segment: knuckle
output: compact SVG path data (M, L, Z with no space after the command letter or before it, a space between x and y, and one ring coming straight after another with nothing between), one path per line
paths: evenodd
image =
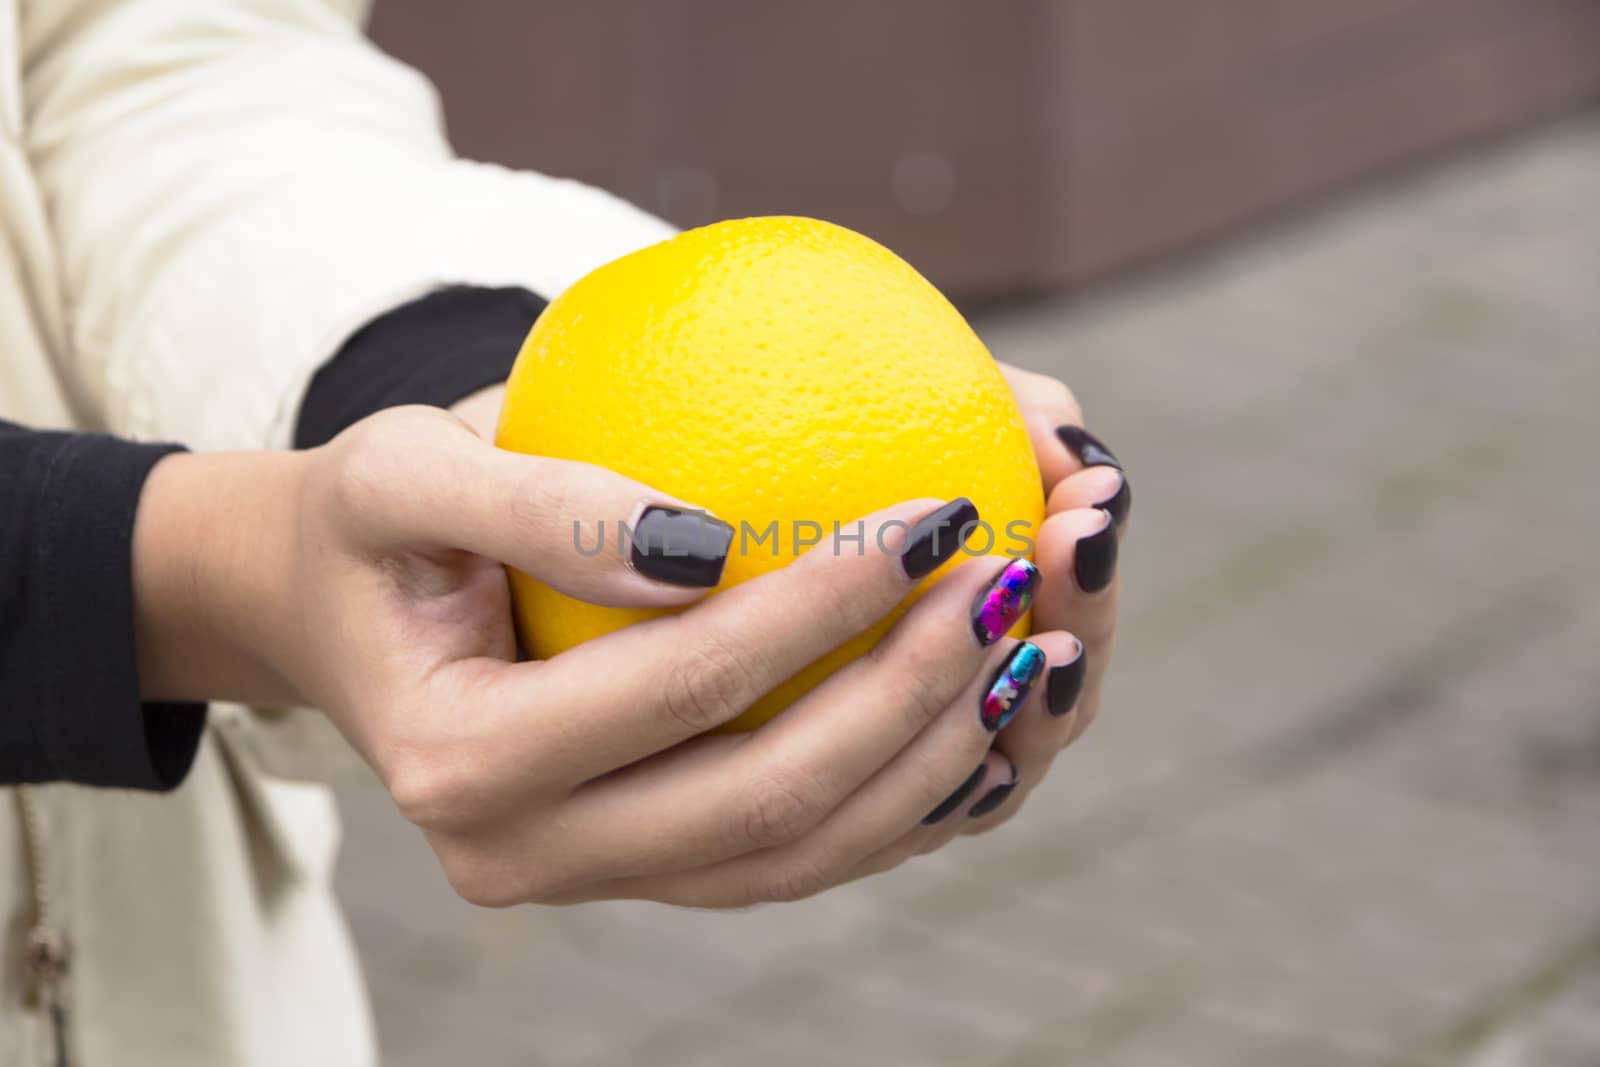
M434 750L425 755L413 753L390 762L385 778L388 790L399 813L408 821L426 830L442 831L459 829L476 823L481 816L482 799L474 777L464 762L451 753Z
M905 593L900 578L888 583L881 578L891 565L898 571L899 564L892 553L883 553L887 566L870 568L856 567L833 567L828 578L805 588L804 597L807 618L819 629L843 636L858 634L877 623Z
M948 706L966 680L961 671L970 668L970 657L948 647L948 642L928 639L922 635L904 635L902 639L892 639L881 643L868 654L894 680L895 694L894 704L901 709L911 730L919 731L939 716ZM962 634L963 648L968 639Z
M492 866L472 858L441 859L441 864L452 891L465 902L482 908L505 908L528 900L517 891L513 881L496 873Z
M408 765L389 774L389 796L405 821L428 830L443 829L442 813L451 806L441 775L425 765L412 766Z
M801 627L842 640L865 631L883 619L905 595L905 586L897 556L892 552L878 552L875 543L878 531L868 528L863 534L862 557L858 558L854 548L841 546L838 552L821 551L827 540L786 569L793 577L790 613Z
M899 680L902 697L900 704L911 728L920 731L933 721L948 707L952 694L942 675L944 671L934 666L907 671Z
M752 663L752 653L731 638L702 637L679 658L662 694L663 709L691 733L699 734L719 726L738 715L759 692L756 669Z
M792 775L770 775L757 780L749 791L749 799L742 822L743 842L757 848L765 848L790 842L802 836L820 822L827 810L822 790L809 779Z
M430 833L429 839L452 890L464 901L479 907L501 908L524 903L546 903L570 892L583 881L569 864L561 862L559 850L545 848L518 835L450 835Z
M439 851L441 865L452 891L465 902L482 908L503 908L538 900L550 890L537 879L511 870L507 865L477 849L458 848Z
M362 424L347 432L348 438L343 440L331 473L330 488L335 500L350 514L368 513L382 497L391 481L392 459L385 441L387 431L380 425Z

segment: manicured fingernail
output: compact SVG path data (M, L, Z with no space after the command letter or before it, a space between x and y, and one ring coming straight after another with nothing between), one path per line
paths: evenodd
M1124 523L1131 508L1131 485L1125 474L1121 474L1119 487L1115 493L1106 499L1095 504L1094 506L1106 511L1111 515L1114 524L1120 529Z
M901 562L907 576L914 580L921 580L957 553L965 542L964 528L978 520L978 510L970 500L963 497L947 503L918 522L908 531L901 554Z
M1015 788L1020 779L1020 772L1013 764L1010 780L993 787L971 807L968 813L969 817L978 818L988 814L1003 804Z
M963 803L984 778L987 768L987 762L979 764L972 774L937 807L924 818L923 825L932 825L944 819Z
M1051 668L1047 677L1046 700L1047 709L1052 716L1060 718L1070 712L1075 705L1082 690L1086 675L1086 660L1082 641L1077 644L1078 653L1071 662Z
M1115 455L1096 437L1080 427L1069 425L1057 427L1056 434L1058 438L1079 460L1085 467L1103 465L1107 465L1121 469L1122 465Z
M1109 519L1101 529L1093 534L1081 538L1076 542L1074 564L1076 582L1083 592L1093 594L1105 589L1110 583L1115 573L1118 555L1118 546L1115 523Z
M1020 558L1010 561L975 599L971 613L973 631L981 646L988 647L997 641L1029 610L1041 574L1031 561Z
M1003 728L1022 705L1044 669L1046 658L1041 650L1030 642L1021 642L999 668L983 696L980 708L980 720L985 729L994 732Z
M663 506L646 506L632 528L629 562L636 571L648 578L674 585L713 588L720 581L734 533L730 525L703 512L682 510Z

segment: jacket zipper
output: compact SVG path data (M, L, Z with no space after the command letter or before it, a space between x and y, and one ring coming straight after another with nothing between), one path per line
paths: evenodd
M48 1022L53 1067L71 1067L68 1033L71 948L68 936L57 920L46 874L43 823L36 799L30 787L20 786L13 790L22 832L24 857L28 873L32 910L25 948L25 1006L42 1012Z

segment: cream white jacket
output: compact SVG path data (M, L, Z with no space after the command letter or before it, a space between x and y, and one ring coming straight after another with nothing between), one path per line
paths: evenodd
M305 383L351 331L381 311L445 282L524 286L551 298L592 266L667 235L662 223L583 185L455 159L443 137L433 90L420 76L375 51L359 34L360 0L0 0L0 416L30 424L95 428L204 449L286 446ZM358 970L329 886L338 828L323 778L349 759L315 714L213 707L212 726L188 781L170 797L58 787L0 791L0 1064L54 1064L59 1031L74 1064L90 1067L360 1067L376 1058ZM30 927L70 940L71 964L64 980L41 982L23 957Z

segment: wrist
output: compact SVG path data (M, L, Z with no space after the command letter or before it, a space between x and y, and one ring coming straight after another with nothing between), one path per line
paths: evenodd
M205 454L179 453L163 458L151 471L140 497L134 526L132 561L140 693L144 700L235 700L246 703L291 704L299 697L284 668L293 644L293 562L304 455L290 452L241 452Z

